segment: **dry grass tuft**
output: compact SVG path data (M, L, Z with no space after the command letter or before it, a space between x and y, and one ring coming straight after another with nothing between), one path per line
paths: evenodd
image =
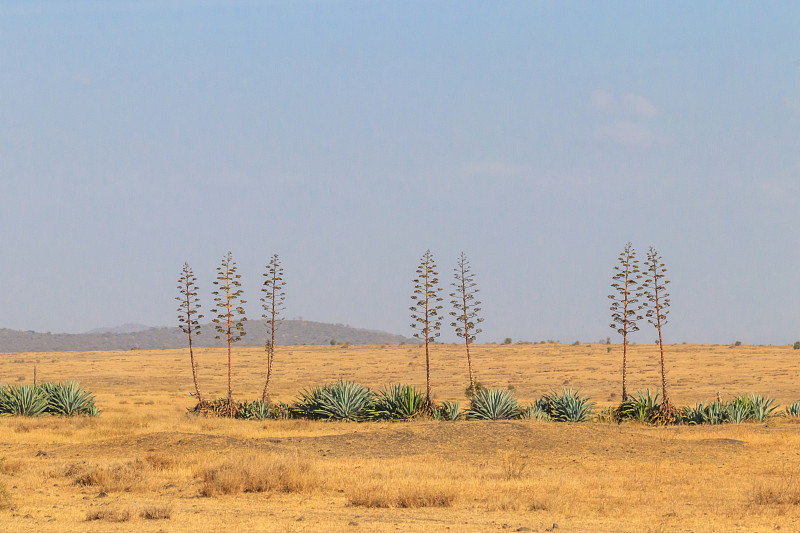
M523 477L528 466L528 459L527 455L517 452L508 452L503 457L502 469L503 471L503 478L507 480L513 480L520 479Z
M200 491L203 496L214 496L222 494L235 494L245 492L270 492L301 493L312 490L320 485L321 476L314 470L309 462L301 459L296 455L283 455L267 453L261 454L248 453L228 458L218 464L201 470L197 475L203 483Z
M132 513L126 509L120 509L102 508L88 512L85 521L96 521L119 522L126 522L132 519Z
M0 482L0 510L4 510L11 507L11 501L10 492L4 482Z
M179 465L179 460L174 456L168 455L165 453L149 453L144 459L154 470L163 471L171 469Z
M451 507L455 501L456 495L455 489L450 486L434 486L430 484L405 482L399 484L395 481L390 481L380 484L376 483L358 484L350 488L347 492L347 501L348 505L372 508L414 508L437 507Z
M171 518L172 510L171 506L150 506L141 510L140 517L147 520L168 520Z
M759 506L780 505L800 505L800 480L795 472L789 472L779 476L778 478L770 482L763 481L753 486L750 496L750 504Z
M9 475L14 475L20 472L24 467L24 463L19 460L9 460L4 457L0 457L0 474Z
M138 459L133 461L108 465L98 465L90 466L82 464L69 465L65 471L65 476L72 478L74 485L96 487L102 491L109 492L127 492L146 489L150 486L152 469L143 461Z

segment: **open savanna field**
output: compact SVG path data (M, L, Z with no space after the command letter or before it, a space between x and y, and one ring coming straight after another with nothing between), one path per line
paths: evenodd
M0 531L287 531L466 531L547 531L558 525L558 531L800 531L800 424L780 417L761 424L660 427L600 422L570 424L524 420L495 422L328 423L299 420L245 421L194 416L186 411L195 404L188 350L0 354L0 383L31 383L35 364L40 381L80 380L97 394L98 418L0 418ZM603 407L619 403L621 346L615 345L518 344L473 346L473 361L479 381L486 385L512 388L523 403L532 402L551 389L574 385ZM773 396L782 406L800 399L800 351L784 346L666 345L665 352L673 402L683 404L753 392ZM419 345L277 347L272 385L273 399L291 402L302 388L344 378L375 388L397 381L425 388L425 353ZM463 399L468 377L461 345L432 346L432 378L436 401ZM265 374L264 349L234 349L234 397L240 399L258 399ZM629 391L659 387L658 346L634 345L629 350ZM197 349L200 384L207 396L224 396L227 388L227 356L223 349Z

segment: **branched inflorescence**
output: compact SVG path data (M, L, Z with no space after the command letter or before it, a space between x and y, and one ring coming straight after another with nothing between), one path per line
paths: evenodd
M229 406L233 409L231 371L231 348L232 344L239 341L245 335L244 324L246 320L244 308L241 306L247 302L242 299L242 292L240 279L241 275L237 273L237 266L230 252L228 252L217 269L217 278L213 283L218 287L211 293L214 297L215 307L212 311L216 316L212 321L217 332L216 339L223 339L227 340L228 358L228 398Z
M418 277L413 280L414 288L412 296L412 304L410 308L412 320L411 328L417 330L413 336L424 341L426 360L426 379L427 383L426 400L428 410L432 409L430 374L429 344L434 341L440 335L441 319L439 313L443 306L438 304L443 300L438 294L440 290L439 285L438 274L434 260L430 250L426 250L416 271Z
M265 345L267 360L267 375L262 395L262 402L268 402L268 389L272 373L276 332L283 320L281 313L285 308L284 302L285 298L285 293L283 289L286 284L283 278L284 272L277 254L274 254L266 268L264 275L265 280L262 287L262 291L264 295L261 299L264 312L261 316L266 320L267 332L267 339Z
M611 286L617 294L608 295L612 302L610 309L612 313L612 323L609 325L623 337L622 388L622 402L627 401L627 358L628 334L638 331L637 321L643 317L638 313L645 307L638 299L644 294L636 291L642 277L639 267L639 262L635 257L635 251L629 242L619 256L619 265L614 267L615 272Z
M188 337L191 367L198 403L202 404L203 400L198 383L196 363L193 354L193 335L200 335L199 319L204 317L199 312L200 305L198 300L196 283L197 279L188 263L184 263L178 283L179 296L175 299L179 301L178 312L179 327Z
M669 312L670 302L669 295L665 287L671 282L665 278L666 269L661 257L654 248L650 247L646 259L647 277L643 284L644 293L647 298L647 309L646 316L649 322L654 325L658 333L658 342L660 350L660 356L662 383L661 422L668 423L672 417L674 410L667 392L667 383L664 359L662 332L662 327L667 324L667 317Z
M475 382L470 353L470 344L474 342L477 334L483 331L476 326L485 320L478 316L481 302L475 298L479 291L464 251L462 252L454 269L454 276L455 280L452 284L455 290L450 295L453 309L450 313L454 320L451 324L455 329L456 334L464 340L469 371L470 384L469 388L470 396L475 393Z

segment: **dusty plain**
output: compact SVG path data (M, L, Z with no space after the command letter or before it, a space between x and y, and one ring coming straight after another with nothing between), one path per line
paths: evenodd
M779 417L763 424L661 428L600 422L565 424L530 421L477 422L331 423L295 420L258 422L205 418L186 413L194 402L187 350L0 354L0 383L31 383L35 364L40 380L78 379L95 391L102 414L96 418L0 418L0 531L174 532L233 531L326 532L453 531L663 532L800 531L800 424ZM594 398L600 408L619 402L621 349L619 345L516 344L474 346L474 367L481 383L513 388L522 402L531 402L552 388L574 386ZM665 349L673 400L680 404L753 392L774 396L782 406L800 399L800 352L785 346L667 345ZM298 346L277 348L273 398L290 402L303 387L344 378L376 388L396 381L424 387L426 357L420 346ZM432 378L436 400L463 400L468 375L461 346L443 344L432 347ZM240 399L259 397L264 375L264 350L243 347L234 351L234 396ZM658 387L657 345L637 345L630 348L629 389ZM227 387L224 350L197 350L201 386L208 396L222 396Z

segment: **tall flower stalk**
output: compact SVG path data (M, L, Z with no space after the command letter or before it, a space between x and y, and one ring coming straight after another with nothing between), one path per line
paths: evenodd
M639 267L639 261L635 258L636 254L630 242L619 255L619 265L614 266L615 272L611 286L617 294L608 295L612 302L610 309L612 313L612 322L609 326L614 329L622 336L623 342L622 375L622 402L627 401L627 357L628 335L633 332L638 331L637 321L643 318L639 313L645 307L638 302L643 293L636 291L642 277Z
M412 306L410 307L412 320L411 328L417 330L413 335L424 342L426 361L426 407L428 411L432 411L433 405L431 396L430 357L429 345L440 335L441 319L439 313L443 306L438 304L443 300L438 294L440 290L437 268L430 250L427 250L423 255L416 272L417 276L413 281L414 289L412 296Z

